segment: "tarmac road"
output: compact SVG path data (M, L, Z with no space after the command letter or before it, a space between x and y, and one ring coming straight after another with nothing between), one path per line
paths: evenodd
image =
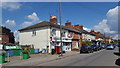
M80 54L65 58L53 61L50 62L37 65L38 66L117 66L115 63L118 58L118 56L113 53L117 53L118 52L118 48L114 49L116 50L103 50L89 54Z

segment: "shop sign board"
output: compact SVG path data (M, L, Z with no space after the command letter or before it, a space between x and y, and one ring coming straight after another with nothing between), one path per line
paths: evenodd
M16 49L18 47L14 46L6 46L6 49Z

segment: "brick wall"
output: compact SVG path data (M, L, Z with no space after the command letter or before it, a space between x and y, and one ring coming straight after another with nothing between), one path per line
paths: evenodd
M74 33L74 36L72 42L73 43L74 43L73 45L72 43L72 49L74 49L75 46L75 43L79 43L78 44L80 48L82 45L82 34ZM65 23L65 26L72 29L77 31L80 32L80 31L76 29L74 28L83 29L83 26L81 25L74 25L74 26L71 24L72 23L67 21L67 23ZM79 38L79 36L80 36L80 37ZM78 49L79 49L79 48L78 47Z
M11 30L5 27L0 27L2 29L2 33L1 33L0 37L2 37L2 41L1 39L0 43L14 43L15 42L14 38L14 34L15 33L11 32Z
M0 39L0 43L9 43L9 37L6 35L0 35L0 36L2 39L1 41Z

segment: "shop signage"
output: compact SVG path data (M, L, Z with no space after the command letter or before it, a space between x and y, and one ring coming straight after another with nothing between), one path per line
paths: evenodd
M16 49L18 47L14 46L6 46L6 49Z

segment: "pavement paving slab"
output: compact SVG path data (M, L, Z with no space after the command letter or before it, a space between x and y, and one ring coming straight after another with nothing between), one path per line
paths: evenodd
M20 56L16 56L10 57L10 62L8 62L1 65L6 66L36 66L36 65L48 62L55 60L57 60L68 57L73 55L78 54L78 52L72 51L68 52L67 51L64 55L63 53L63 56L56 55L46 54L31 54L30 57L32 57L26 60L22 60L21 61ZM6 57L6 59L7 59L7 58Z

